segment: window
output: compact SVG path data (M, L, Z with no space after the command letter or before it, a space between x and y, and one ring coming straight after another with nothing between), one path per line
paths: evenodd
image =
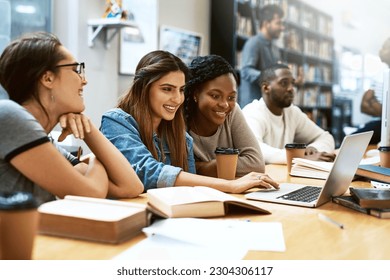
M0 54L10 41L25 33L40 31L46 31L51 32L52 28L52 0L0 0ZM0 99L7 98L7 94L0 85Z

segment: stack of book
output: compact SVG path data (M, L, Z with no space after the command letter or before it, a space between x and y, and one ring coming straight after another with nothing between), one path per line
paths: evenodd
M356 188L350 187L350 196L339 196L333 197L333 202L337 203L344 206L366 214L368 214L380 218L390 218L390 190L386 189L364 188Z

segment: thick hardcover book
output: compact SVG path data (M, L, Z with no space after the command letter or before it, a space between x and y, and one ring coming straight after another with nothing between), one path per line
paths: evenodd
M372 180L379 181L387 183L390 183L390 168L387 168L375 165L359 165L358 169L357 170L356 175L364 177Z
M357 202L361 207L366 208L385 209L390 208L390 190L385 189L365 188L354 188L350 187L350 191L351 195Z
M357 211L363 213L371 215L380 218L390 218L390 209L376 209L364 208L360 206L352 196L336 196L332 198L333 202L349 208Z
M336 196L332 198L332 201L343 206L347 207L360 212L362 213L369 214L369 209L361 207L352 196Z
M379 218L390 218L390 208L388 209L370 209L370 215L375 216Z
M100 242L115 243L119 243L129 239L141 232L142 228L148 226L148 216L146 206L141 204L105 199L90 198L77 196L66 196L64 199L48 202L41 205L38 209L40 215L39 232L43 234L59 236Z
M148 202L151 211L163 217L181 218L216 217L225 215L230 211L234 211L234 208L240 208L240 210L249 210L263 214L270 214L270 212L260 207L259 203L237 198L233 196L211 188L199 186L197 187L190 187L185 186L181 187L175 187L147 190Z

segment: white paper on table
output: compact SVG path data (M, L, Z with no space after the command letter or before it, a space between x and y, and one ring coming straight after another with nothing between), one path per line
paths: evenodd
M243 259L247 252L246 248L238 248L236 247L227 249L225 248L207 247L200 245L191 244L186 242L159 235L152 235L141 241L134 246L121 253L114 258L116 260L239 260Z
M215 220L191 218L172 218L163 220L157 221L150 226L143 229L144 233L148 236L155 235L159 235L186 242L193 244L202 245L207 247L240 248L246 248L246 250L279 251L286 251L282 226L280 222L251 222L236 220Z

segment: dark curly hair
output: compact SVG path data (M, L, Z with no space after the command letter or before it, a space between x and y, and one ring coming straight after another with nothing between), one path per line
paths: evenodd
M238 83L238 78L236 72L233 68L223 57L216 55L208 55L206 56L199 56L194 59L189 65L190 75L190 79L187 83L185 89L185 100L184 104L185 112L185 118L187 125L187 130L191 119L194 115L197 106L194 100L194 95L201 90L205 82L212 80L222 75L232 73L237 83Z

